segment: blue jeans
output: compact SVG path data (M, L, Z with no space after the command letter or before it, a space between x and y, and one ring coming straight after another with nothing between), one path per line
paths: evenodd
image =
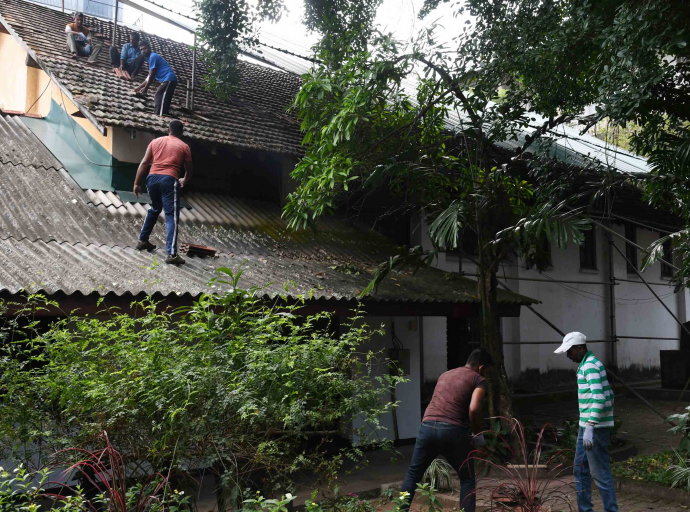
M442 455L457 472L459 476L461 485L460 496L460 509L466 512L475 512L476 497L475 492L476 485L473 460L467 458L473 449L470 441L472 437L471 429L438 421L429 421L422 424L417 437L411 462L402 485L401 491L410 493L409 502L411 503L414 497L417 485L422 479L427 468L438 455Z
M161 212L164 211L167 231L166 244L166 251L168 255L177 255L177 241L180 207L179 193L180 189L179 181L172 176L166 175L155 174L147 176L146 185L152 202L151 207L148 211L139 237L140 241L148 241L151 233Z
M618 508L613 479L610 470L608 448L610 441L610 428L594 428L594 447L590 450L585 450L583 444L584 428L580 428L577 443L574 465L574 471L577 494L578 512L593 512L591 484L592 477L597 486L603 502L604 512L618 512Z

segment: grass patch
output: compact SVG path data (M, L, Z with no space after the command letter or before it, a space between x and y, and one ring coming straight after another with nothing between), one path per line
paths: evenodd
M659 483L670 487L672 485L671 474L669 471L670 466L678 463L677 459L672 451L666 451L650 456L638 456L612 466L611 470L614 477L636 480L640 480Z

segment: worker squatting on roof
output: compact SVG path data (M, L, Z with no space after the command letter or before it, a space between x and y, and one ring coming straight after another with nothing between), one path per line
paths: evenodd
M141 181L150 167L150 171L146 180L146 186L151 199L151 207L147 212L136 249L141 250L155 250L155 246L148 240L162 209L164 210L167 230L166 245L167 258L166 263L175 265L184 264L185 260L177 254L177 241L180 207L180 189L188 184L191 179L193 171L192 166L191 151L188 145L180 139L184 130L183 122L174 119L169 125L168 136L160 137L150 142L136 175L133 191L137 199L141 191ZM183 178L179 179L180 171L184 165L185 173Z
M91 28L84 25L84 14L77 11L74 15L73 23L67 24L65 27L66 38L68 51L72 54L72 58L87 57L89 63L95 62L102 49L101 45L95 46L92 41L92 36L103 36L95 32Z
M579 332L571 332L564 337L562 344L554 353L565 353L570 360L578 364L577 377L580 418L574 465L578 510L583 511L593 511L591 499L591 479L596 482L603 504L604 512L618 512L614 483L610 469L608 448L610 443L610 432L614 426L613 405L614 397L603 365L586 346L586 336Z
M130 80L138 74L143 64L146 59L139 48L140 40L139 33L133 31L130 35L130 42L123 45L121 52L113 45L110 49L110 61L116 74L120 77Z
M154 112L158 115L168 115L170 106L175 89L177 85L177 77L169 63L160 55L151 51L151 47L149 42L144 40L139 43L140 50L144 57L148 62L149 72L145 81L135 88L135 93L146 95L151 82L154 79L160 83L155 95L155 103Z

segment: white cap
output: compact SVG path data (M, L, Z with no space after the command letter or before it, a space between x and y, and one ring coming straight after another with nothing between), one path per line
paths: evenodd
M582 345L586 344L586 336L579 332L572 332L567 334L564 338L562 343L560 347L555 350L554 353L564 353L568 351L572 346L578 345Z

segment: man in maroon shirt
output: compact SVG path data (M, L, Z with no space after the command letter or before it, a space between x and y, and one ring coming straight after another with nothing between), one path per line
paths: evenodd
M155 245L149 242L149 238L161 212L164 211L167 231L166 246L167 257L165 263L176 265L184 264L185 260L177 254L177 241L180 207L180 189L189 183L193 173L191 153L189 146L181 140L184 129L183 122L174 119L169 125L168 136L155 139L149 145L136 174L133 190L134 195L138 197L141 192L141 183L144 176L150 170L146 182L147 189L151 200L151 206L148 211L140 234L136 249L141 251L155 249ZM179 179L181 168L185 168L185 176Z
M457 472L461 482L460 501L460 510L467 512L475 512L476 497L475 492L476 485L473 460L468 458L471 451L486 444L482 433L482 402L487 390L487 385L483 375L488 366L493 364L490 354L485 349L477 349L470 354L465 366L448 371L441 375L436 385L432 399L426 410L416 441L412 459L402 486L401 491L409 493L409 503L413 500L417 484L421 481L427 468L438 455L442 455Z

